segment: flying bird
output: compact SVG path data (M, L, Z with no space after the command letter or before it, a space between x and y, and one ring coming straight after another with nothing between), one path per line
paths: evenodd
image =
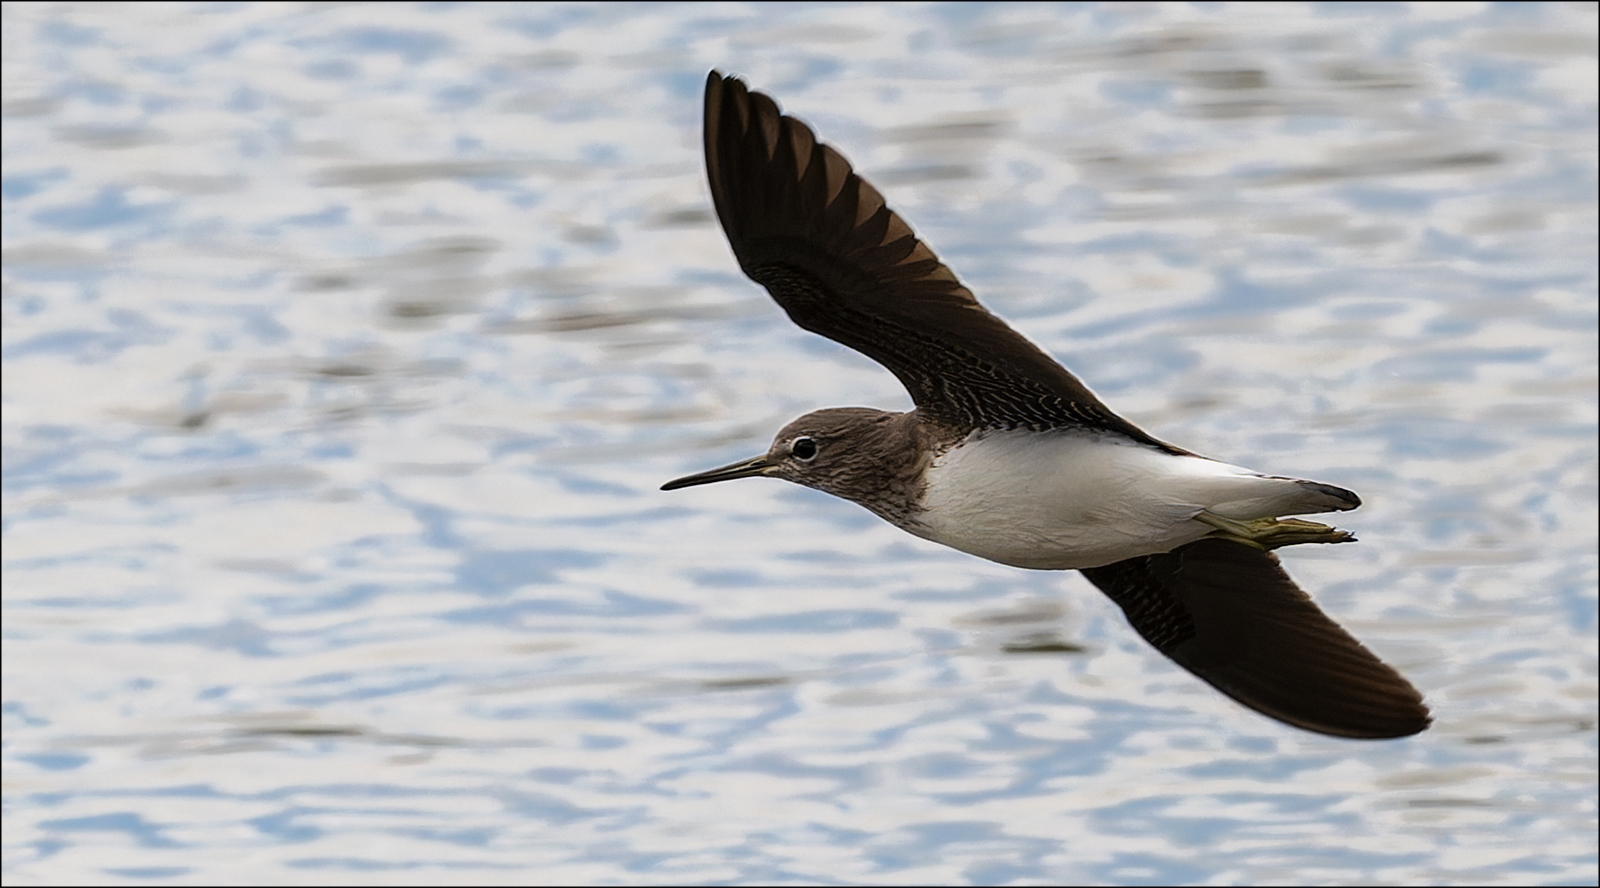
M1428 728L1430 715L1418 690L1321 611L1285 572L1272 550L1289 545L1354 541L1346 531L1289 516L1350 510L1361 504L1356 494L1330 484L1265 474L1213 460L1159 440L1110 410L1076 376L985 308L844 157L764 94L713 70L706 81L703 136L706 168L717 216L744 274L764 287L797 325L856 350L889 369L907 389L916 407L903 413L856 407L823 409L802 416L781 429L764 455L667 482L663 491L746 477L780 478L850 500L917 536L996 562L1025 569L1078 570L1122 609L1133 629L1161 653L1237 702L1284 723L1323 734L1366 739L1406 737Z

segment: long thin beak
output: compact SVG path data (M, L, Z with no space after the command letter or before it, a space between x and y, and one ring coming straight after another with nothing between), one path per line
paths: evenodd
M673 480L666 483L660 489L664 491L728 480L764 475L770 465L766 456L762 455L757 457Z

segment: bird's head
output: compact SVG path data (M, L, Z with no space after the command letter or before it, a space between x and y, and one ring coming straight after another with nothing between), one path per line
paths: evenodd
M780 429L766 454L670 481L660 489L669 490L747 477L774 477L820 490L880 510L877 503L885 498L903 500L911 496L921 474L918 426L912 414L894 413L868 408L833 408L807 413Z

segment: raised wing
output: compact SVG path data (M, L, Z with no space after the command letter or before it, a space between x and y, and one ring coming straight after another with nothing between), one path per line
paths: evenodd
M1418 690L1324 614L1282 569L1275 555L1226 540L1202 540L1163 554L1140 557L1081 571L1123 609L1134 629L1166 656L1235 700L1270 717L1307 730L1348 738L1375 739L1409 736L1427 728L1432 720Z
M958 432L979 428L1088 428L1110 430L1172 452L1184 452L1155 440L1108 409L1070 372L987 310L837 151L817 141L809 126L782 113L772 99L714 71L707 77L704 132L707 172L718 217L745 274L764 286L797 325L861 352L891 370L907 388L923 417Z

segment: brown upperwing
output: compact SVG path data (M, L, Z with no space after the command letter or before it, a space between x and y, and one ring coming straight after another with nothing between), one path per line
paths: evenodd
M744 273L765 287L797 325L861 352L891 370L907 388L923 417L960 433L977 428L1086 428L1112 431L1173 453L1185 452L1154 439L1107 408L1076 377L986 309L836 150L819 142L806 124L782 114L773 99L713 70L706 84L704 130L707 172L718 217Z
M1134 629L1166 656L1233 699L1268 716L1307 730L1350 738L1376 739L1408 736L1426 729L1432 720L1418 690L1322 612L1284 571L1274 555L1227 540L1200 540L1164 554L1144 556L1081 572L1122 608Z

